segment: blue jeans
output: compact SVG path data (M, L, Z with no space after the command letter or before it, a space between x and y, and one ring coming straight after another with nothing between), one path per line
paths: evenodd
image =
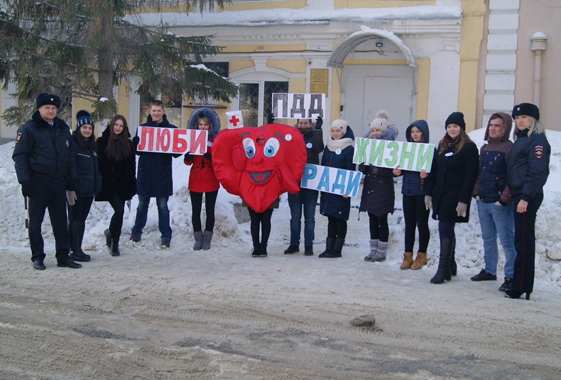
M291 213L290 228L290 244L298 246L300 242L300 240L302 209L304 214L304 242L305 246L312 246L315 236L315 214L319 191L301 188L299 192L295 194L288 194L288 201Z
M171 239L172 235L172 231L170 225L170 216L167 204L169 197L156 197L158 212L159 226L159 230L161 234L161 238L167 238ZM141 236L143 228L146 224L150 199L151 198L138 195L139 202L136 215L135 223L131 234L134 236Z
M504 271L505 277L512 279L514 274L514 264L516 257L516 253L514 241L514 210L512 204L506 207L502 206L498 206L493 203L485 203L481 201L477 201L479 217L484 245L484 251L485 271L494 275L498 274L497 273L498 253L497 232L499 236L505 253L506 261Z

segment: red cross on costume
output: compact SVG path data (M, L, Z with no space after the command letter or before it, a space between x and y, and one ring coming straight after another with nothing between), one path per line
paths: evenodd
M235 114L230 120L230 122L235 128L237 125L237 123L241 120L237 118L236 118Z

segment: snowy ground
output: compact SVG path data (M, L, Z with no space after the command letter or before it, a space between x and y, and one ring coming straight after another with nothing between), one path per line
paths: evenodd
M557 357L561 338L561 275L559 241L561 198L559 179L561 133L548 131L548 138L554 150L544 203L538 214L536 282L531 301L505 299L497 289L502 281L475 283L469 280L483 265L481 232L474 206L470 223L457 226L458 276L442 286L428 283L436 270L438 246L437 225L432 219L428 266L419 271L399 271L403 250L403 225L399 182L396 186L396 212L390 217L391 243L388 259L385 263L368 263L361 260L368 252L368 216L352 211L342 259L318 260L326 233L326 217L316 215L316 256L284 255L289 235L289 211L285 194L274 216L268 259L252 259L249 223L237 224L233 204L240 201L223 190L219 192L215 237L211 251L192 252L191 212L187 185L188 169L179 158L174 161L174 194L169 203L174 234L170 250L160 250L156 207L152 203L142 243L126 242L134 220L136 197L126 215L121 257L112 258L104 245L103 232L112 213L108 203L95 203L87 223L84 247L93 259L80 270L57 269L48 215L43 226L47 255L45 272L32 270L24 220L23 201L11 158L14 142L0 146L0 190L2 219L0 238L0 377L18 379L49 378L205 379L210 378L241 379L275 378L432 379L446 378L535 379L557 378L561 365ZM350 320L365 313L376 317L376 328L362 329L349 326ZM483 130L470 134L480 144ZM502 279L503 252L498 277Z

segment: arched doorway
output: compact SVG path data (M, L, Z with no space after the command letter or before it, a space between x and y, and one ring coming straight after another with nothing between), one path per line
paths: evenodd
M363 136L368 132L370 123L375 117L377 111L384 109L389 113L389 122L397 126L400 133L398 140L405 140L405 130L410 123L415 120L417 91L417 65L409 48L394 34L385 30L371 29L363 26L361 31L354 33L335 49L328 61L327 66L336 68L341 91L341 117L348 121L357 136Z

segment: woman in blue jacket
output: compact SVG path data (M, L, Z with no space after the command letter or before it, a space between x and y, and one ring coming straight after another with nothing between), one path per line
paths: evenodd
M82 110L77 113L76 130L72 136L71 154L75 156L77 174L73 177L77 178L74 184L75 191L68 191L68 227L71 251L70 256L74 261L89 262L91 257L83 252L82 248L82 244L85 228L85 222L90 210L95 195L99 193L101 189L101 178L96 150L94 130L95 125L90 115L87 111Z
M408 269L417 270L421 269L427 262L427 250L430 238L430 233L428 222L430 211L425 207L424 198L426 192L425 179L429 176L425 170L421 170L421 172L402 170L398 167L393 170L393 175L398 176L403 175L402 186L403 210L405 225L405 250L403 263L401 264L400 269L404 270ZM406 131L406 138L408 142L421 143L429 143L429 128L426 120L417 120L410 124ZM415 231L418 227L419 235L419 249L415 260L413 262L413 251L415 240Z
M533 290L535 258L535 223L538 210L543 200L543 187L548 179L551 149L545 134L545 127L539 120L539 109L535 104L523 103L514 107L512 114L515 120L515 142L510 151L507 166L507 184L514 198L515 216L515 247L517 252L511 288L505 292L507 297L518 298L525 293L528 301Z
M321 258L332 258L341 257L341 252L345 241L347 230L347 222L350 213L351 199L346 195L340 195L324 192L322 191L320 201L320 213L328 218L328 232L326 242L326 250L318 256ZM328 141L323 154L321 165L348 170L355 170L355 164L353 164L354 146L354 134L346 121L338 119L333 122L331 128L331 137Z

